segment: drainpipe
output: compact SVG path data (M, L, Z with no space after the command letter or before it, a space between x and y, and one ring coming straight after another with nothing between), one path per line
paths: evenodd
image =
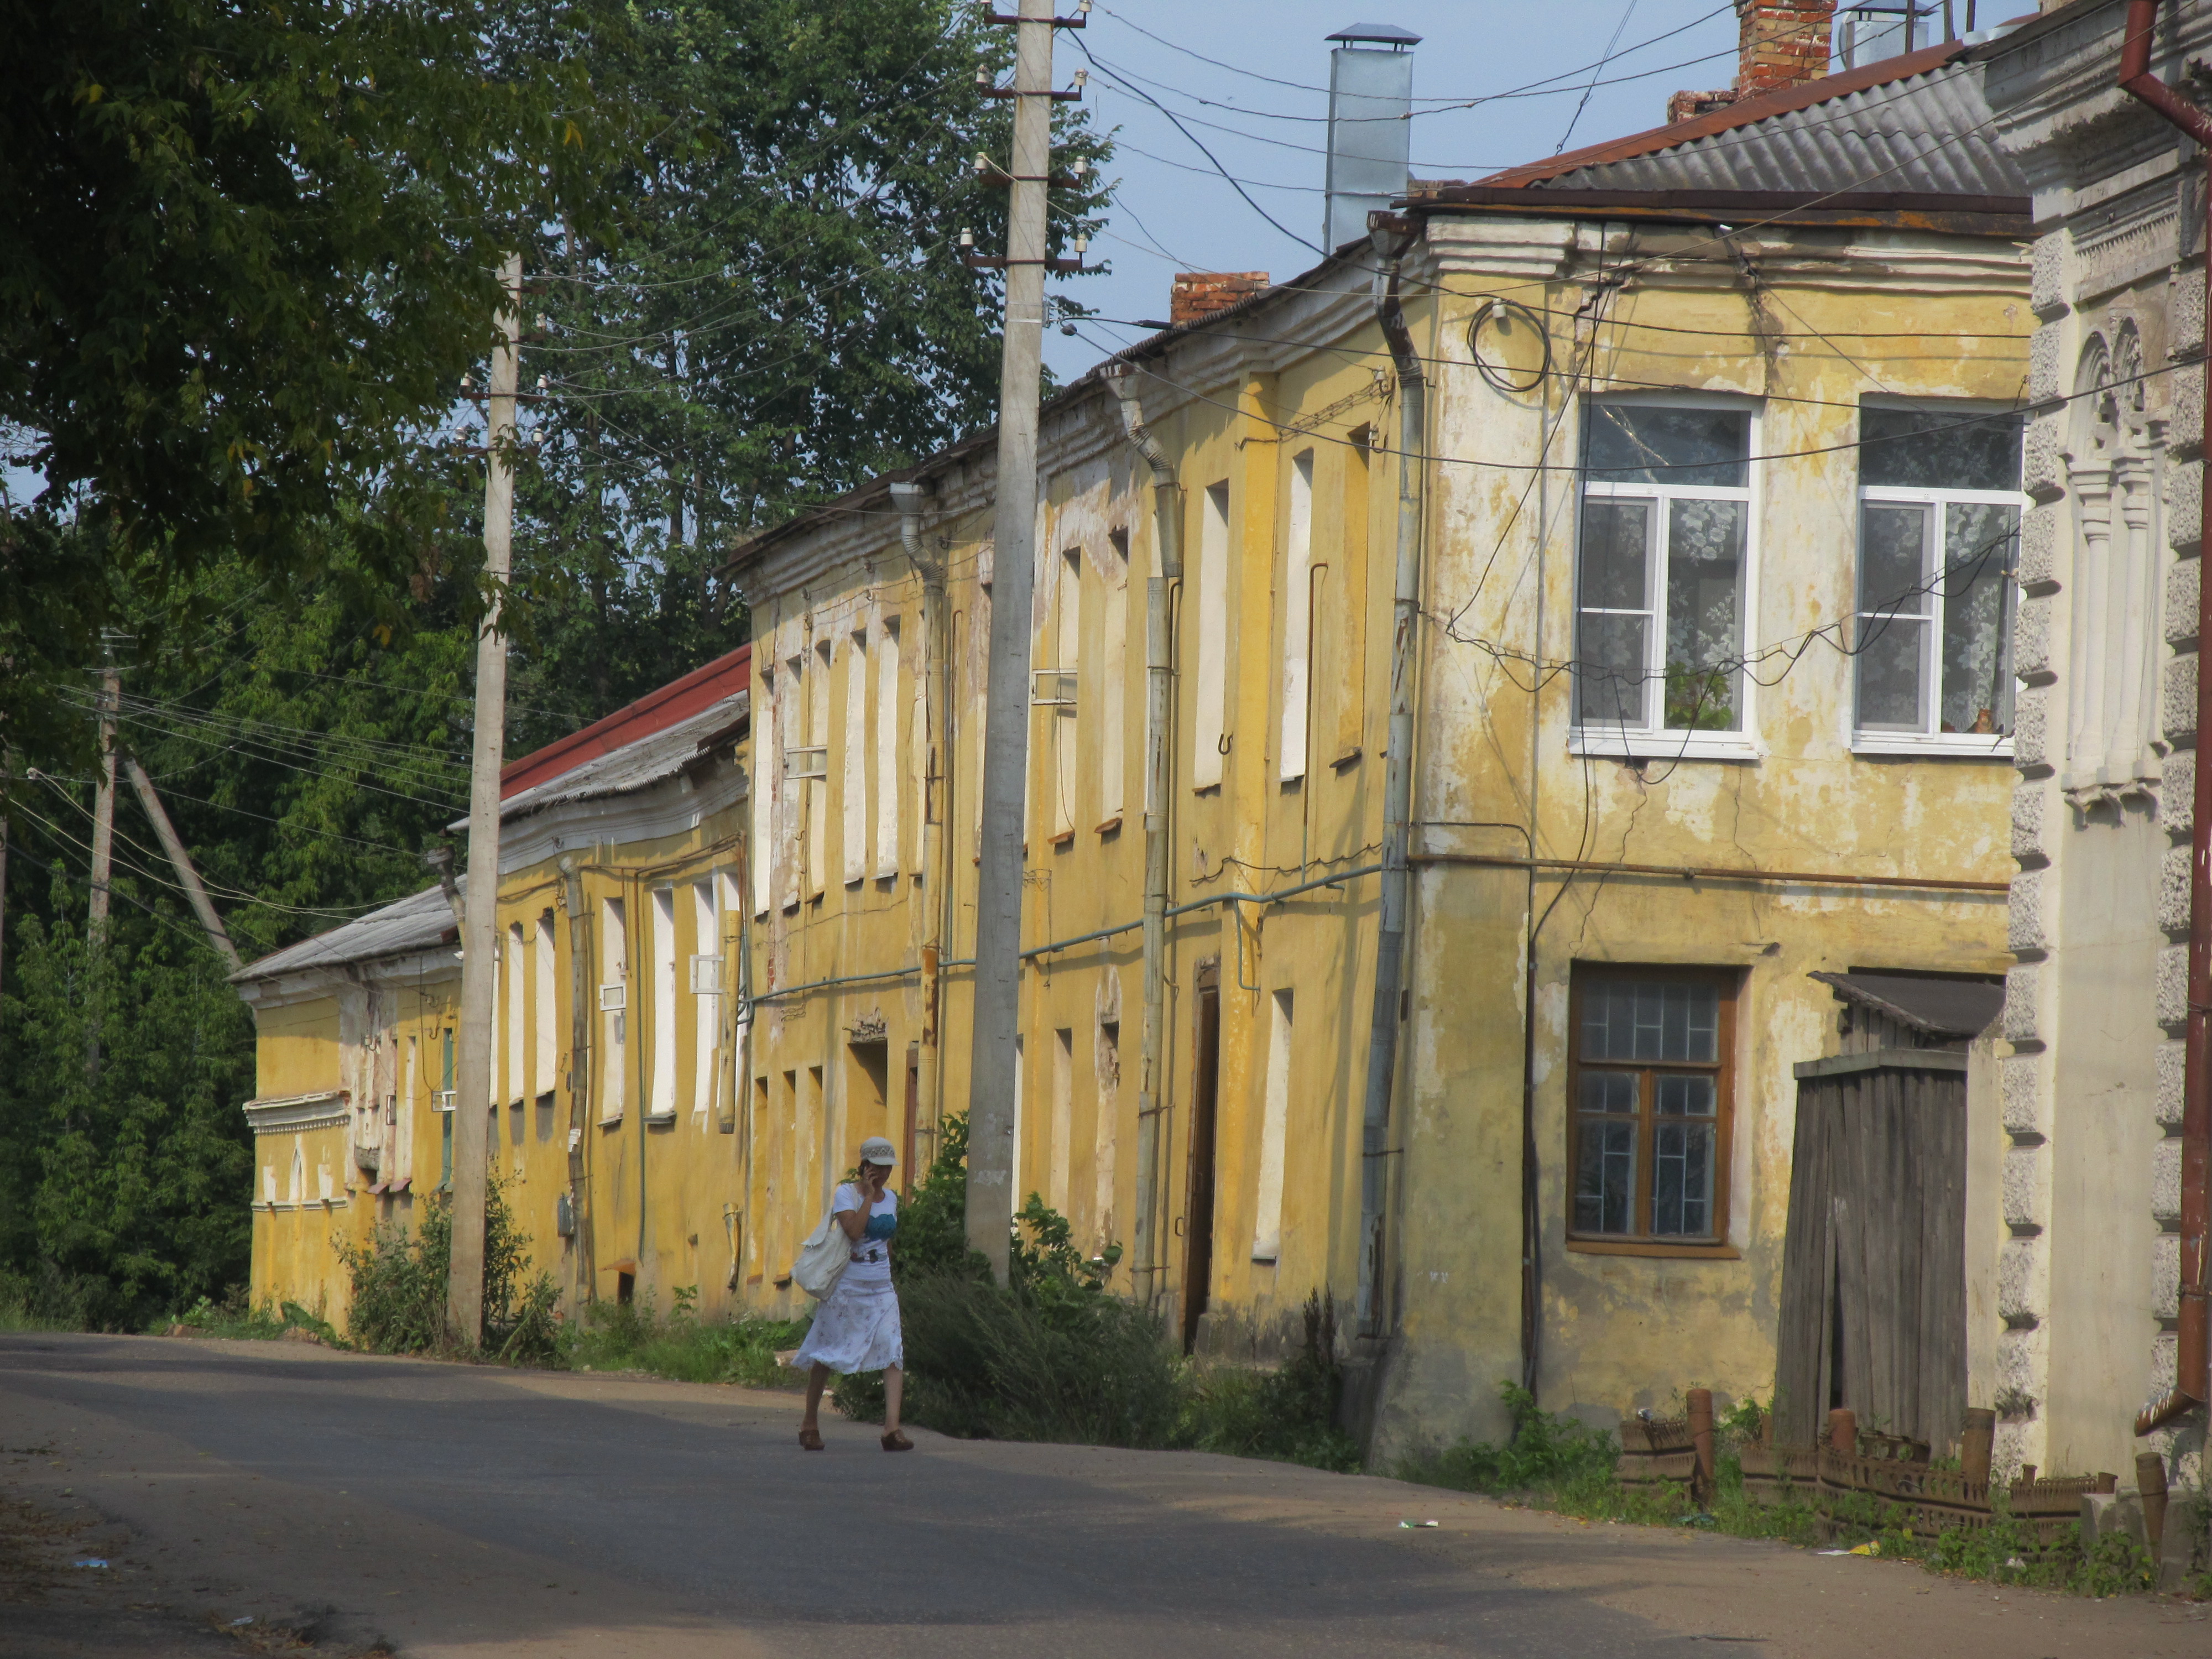
M570 1120L568 1143L568 1165L575 1282L571 1298L571 1311L595 1299L597 1285L589 1201L588 1139L594 1066L592 1033L595 1023L591 921L575 858L564 854L558 861L564 904L569 921L569 983L571 1013L569 1054Z
M2208 1343L2208 1153L2212 1152L2212 674L2199 672L2197 689L2196 763L2192 769L2191 872L2182 1147L2179 1321L2175 1390L2136 1417L2136 1433L2145 1437L2212 1399L2212 1343ZM2124 38L2118 86L2212 154L2212 114L2166 86L2150 70L2151 46L2159 9L2157 0L2130 0ZM2212 531L2212 446L2203 434L2212 432L2212 315L2208 315L2205 342L2206 403L2201 442L2204 525ZM2198 617L2200 654L2212 638L2212 586L2199 582ZM2212 535L2200 544L2199 570L2212 558ZM2208 194L2208 231L2212 231L2212 194ZM2212 285L2212 255L2208 255L2205 277Z
M1150 467L1154 488L1157 566L1146 586L1147 743L1145 866L1142 905L1142 1013L1137 1182L1134 1225L1137 1254L1132 1277L1140 1299L1152 1305L1158 1297L1158 1199L1163 1104L1162 1064L1167 903L1173 787L1171 747L1175 706L1170 626L1173 589L1183 575L1180 550L1181 495L1174 464L1146 427L1133 380L1134 367L1123 362L1109 371L1107 383L1117 397L1126 435Z
M932 812L927 765L919 791L924 883L920 944L921 1018L915 1128L927 1126L933 1153L937 1149L942 1089L939 1031L943 944L950 885L942 810ZM928 491L920 483L893 483L888 489L900 522L903 549L923 587L921 633L930 732L928 759L945 768L948 783L951 751L945 681L946 646L939 636L946 617L945 560L925 544L921 520ZM908 1184L919 1179L917 1172L908 1171ZM949 788L939 798L949 805Z
M1360 1240L1363 1255L1356 1305L1360 1334L1372 1339L1387 1334L1384 1240L1390 1108L1401 1019L1404 946L1409 904L1408 834L1413 737L1413 684L1420 582L1426 387L1424 367L1405 320L1399 283L1401 261L1419 234L1410 220L1376 213L1370 218L1376 255L1382 264L1375 278L1376 315L1394 360L1401 397L1400 487L1382 843L1382 902L1363 1121Z

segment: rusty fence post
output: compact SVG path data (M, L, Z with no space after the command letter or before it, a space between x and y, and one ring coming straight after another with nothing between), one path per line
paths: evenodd
M1990 1408L1970 1407L1965 1413L1960 1444L1960 1471L1966 1480L1987 1483L1991 1475L1996 1413Z
M1692 1497L1702 1508L1710 1504L1714 1492L1716 1468L1712 1390L1709 1389L1697 1388L1686 1391L1687 1419L1695 1458Z
M2157 1452L2143 1452L2136 1457L2136 1476L2148 1544L2156 1553L2161 1542L2167 1504L2166 1474L2161 1456Z
M1828 1419L1828 1443L1831 1450L1843 1455L1856 1455L1857 1450L1856 1414L1851 1409L1840 1407L1831 1410Z

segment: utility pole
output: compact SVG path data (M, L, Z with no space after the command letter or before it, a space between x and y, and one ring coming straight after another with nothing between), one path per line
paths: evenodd
M97 702L99 725L99 771L95 788L89 904L88 941L94 957L103 952L108 931L117 764L116 744L121 678L114 659L112 641L103 639L102 688Z
M100 1030L105 1012L100 976L108 940L117 761L117 728L119 712L120 674L115 660L116 636L104 632L102 685L97 705L99 722L99 770L95 788L88 911L88 955L91 971L86 1005L86 1067L88 1079L97 1079L101 1066Z
M1018 0L1014 104L1000 417L996 466L991 623L988 647L965 1218L968 1244L987 1256L997 1283L1008 1279L1010 1219L1014 1206L1012 1155L1017 1083L1024 817L1030 695L1030 641L1044 277L1047 245L1054 16L1051 0Z
M125 751L120 758L137 798L185 892L190 903L213 946L234 974L242 967L242 961L215 909L149 775L135 756ZM4 860L4 848L0 848L0 860ZM4 862L0 862L0 874L4 874Z
M459 1041L453 1109L453 1226L448 1292L449 1318L456 1341L472 1347L482 1337L487 1164L486 1128L491 1088L500 834L500 773L503 757L506 642L500 628L501 599L510 571L514 490L511 453L515 441L521 258L515 253L501 268L505 304L495 320L499 337L492 356L487 408L487 477L484 540L489 601L479 634L476 676L467 887L464 896L463 968Z

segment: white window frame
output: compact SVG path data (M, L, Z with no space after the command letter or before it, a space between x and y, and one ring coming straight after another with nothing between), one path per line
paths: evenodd
M1582 503L1593 499L1643 499L1655 501L1657 542L1651 592L1653 626L1647 630L1646 723L1582 722L1579 682L1574 685L1569 752L1621 758L1746 761L1760 759L1766 750L1758 733L1755 683L1747 671L1738 676L1739 728L1727 732L1673 730L1648 722L1653 701L1663 697L1666 629L1665 606L1671 526L1666 504L1676 499L1741 501L1747 508L1739 649L1747 655L1759 609L1763 510L1762 410L1759 400L1725 393L1668 392L1607 395L1584 400L1583 421L1600 405L1729 410L1748 414L1746 484L1740 487L1709 485L1688 486L1593 481L1577 462L1577 494L1571 571L1575 600L1570 613L1570 657L1577 655L1581 620Z
M1942 697L1940 647L1943 632L1944 598L1939 586L1928 595L1931 605L1923 623L1922 672L1927 687L1927 730L1920 733L1863 727L1859 723L1858 658L1850 659L1848 696L1851 752L1857 755L1966 757L2012 759L2014 734L1945 733L1940 730ZM1923 568L1925 580L1940 550L1945 507L1950 503L2011 505L2017 510L2021 526L2033 502L2021 491L1931 489L1862 483L1857 489L1850 594L1853 644L1869 624L1900 613L1864 611L1860 587L1864 562L1866 506L1883 503L1929 505L1936 548L1923 544ZM2006 576L2015 586L2008 598L2006 673L2014 673L2019 608L2016 565ZM1963 418L1978 413L2014 413L2012 405L1945 398L1941 407ZM2017 726L2017 689L2014 685L2014 724ZM1893 408L1898 405L1878 402L1865 407Z

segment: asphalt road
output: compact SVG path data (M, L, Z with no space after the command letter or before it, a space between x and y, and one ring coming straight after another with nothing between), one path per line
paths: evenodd
M2097 1604L1942 1581L1914 1568L1663 1529L1589 1526L1399 1483L1214 1456L948 1441L918 1431L915 1453L886 1457L866 1426L826 1420L827 1453L799 1452L794 1398L627 1377L532 1374L356 1357L298 1346L76 1336L0 1336L0 1652L11 1659L262 1650L482 1656L778 1656L780 1659L1041 1659L1478 1655L1531 1659L1691 1659L1694 1656L2194 1656L2212 1652L2204 1610L2143 1600Z

